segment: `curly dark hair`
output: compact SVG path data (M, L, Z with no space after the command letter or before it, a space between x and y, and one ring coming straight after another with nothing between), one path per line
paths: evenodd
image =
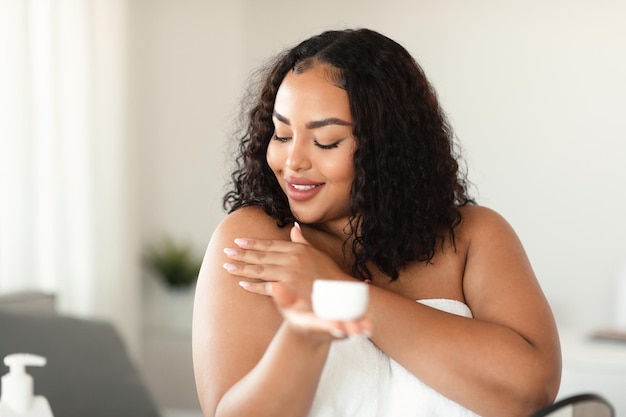
M460 169L452 131L434 91L421 68L405 48L382 34L367 29L327 31L308 39L278 55L262 73L260 91L254 95L244 123L244 131L240 138L236 167L231 176L233 188L223 198L224 207L229 213L243 206L258 205L282 227L295 220L286 197L266 161L266 152L274 131L272 117L276 92L289 71L303 71L316 63L323 63L332 68L331 80L347 91L358 146L354 154L355 177L351 190L351 214L347 232L354 258L353 274L360 279L369 279L373 275L367 265L372 263L393 280L397 279L399 270L412 261L431 262L439 244L449 237L454 245L454 231L461 221L460 206L475 203L469 195L466 173Z

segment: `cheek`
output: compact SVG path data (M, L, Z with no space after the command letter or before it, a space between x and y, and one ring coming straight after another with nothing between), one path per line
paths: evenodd
M347 186L351 186L354 180L355 175L353 167L351 161L349 161L349 164L346 164L345 168L342 173L344 180L345 181Z
M275 145L273 145L273 140L268 146L266 154L266 160L269 166L273 172L278 172L280 165L280 153Z
M324 165L323 169L327 177L334 179L335 182L341 183L352 184L355 175L354 170L353 161L351 157L346 157L337 159L331 158L322 159Z
M344 157L340 164L341 175L347 180L351 183L354 179L355 175L354 162L354 148L352 151L344 155Z

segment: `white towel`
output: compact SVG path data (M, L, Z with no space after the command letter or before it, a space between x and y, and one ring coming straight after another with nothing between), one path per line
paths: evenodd
M333 342L309 416L311 417L477 417L475 414L433 390L381 351L371 341L362 337ZM471 312L465 304L452 300L420 300L421 303L452 313L471 318Z
M385 355L373 345L370 341L363 337L350 339L334 342L327 360L309 417L378 416L387 408L386 402L388 397L387 391L390 383L390 369Z

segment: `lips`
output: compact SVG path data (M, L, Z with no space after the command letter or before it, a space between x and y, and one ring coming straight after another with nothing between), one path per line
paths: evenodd
M287 185L286 193L289 198L296 201L306 201L312 199L323 187L325 183L319 183L303 178L284 178Z
M292 186L295 190L302 191L308 191L320 185L307 185L291 184L291 188Z

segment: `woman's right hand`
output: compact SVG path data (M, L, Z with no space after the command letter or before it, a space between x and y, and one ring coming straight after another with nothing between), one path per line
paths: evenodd
M230 274L253 284L260 282L283 282L300 291L310 293L314 281L319 278L344 280L354 279L345 273L329 255L311 245L303 236L300 226L296 223L290 232L290 240L270 239L253 239L245 237L235 239L236 247L223 248L230 261L222 265ZM259 293L263 291L253 291Z

